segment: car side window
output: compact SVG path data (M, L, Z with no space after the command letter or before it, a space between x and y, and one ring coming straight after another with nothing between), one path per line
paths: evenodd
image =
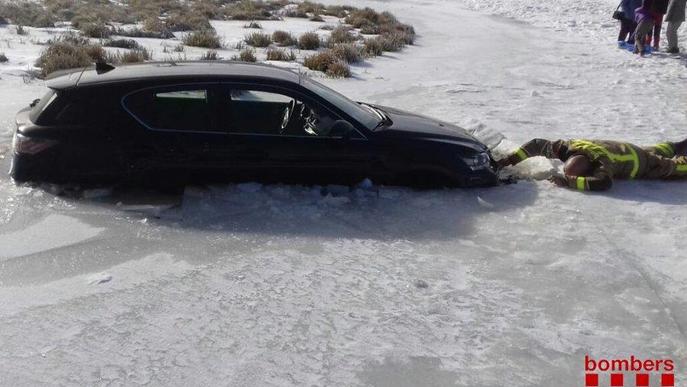
M224 115L223 124L229 133L294 136L311 137L338 137L332 131L338 118L328 110L314 104L283 93L246 88L229 88L224 91L220 104Z
M198 87L180 87L177 88L147 89L129 96L125 99L124 104L132 114L150 128L160 130L183 131L216 131L215 118L216 114L211 102L211 89Z

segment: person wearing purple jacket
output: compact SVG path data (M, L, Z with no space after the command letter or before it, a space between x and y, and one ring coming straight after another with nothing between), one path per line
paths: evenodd
M635 30L635 48L634 53L643 56L645 44L647 43L647 38L655 25L655 18L656 16L653 10L653 4L654 0L643 0L642 6L635 10L635 21L637 22L637 26Z

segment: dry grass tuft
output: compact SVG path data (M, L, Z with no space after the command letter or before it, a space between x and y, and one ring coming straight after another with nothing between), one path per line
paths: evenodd
M57 41L46 48L41 54L36 63L36 66L41 68L41 73L44 77L55 71L86 67L96 61L105 59L105 51L98 45L79 46L69 42L63 41Z
M377 53L376 47L381 46L383 51L400 51L406 45L413 45L416 35L414 27L399 22L394 15L388 12L378 13L370 8L351 10L345 18L345 22L360 30L360 34L368 34L378 35L378 41L370 44L370 53Z
M285 12L285 16L287 17L296 18L307 18L309 17L307 13L300 10L296 8L292 9L290 9Z
M55 71L87 67L95 62L105 62L115 64L137 63L153 59L150 51L143 48L137 48L129 50L117 52L106 52L100 44L91 43L88 39L75 35L67 35L57 40L49 42L49 46L44 50L36 62L36 66L41 68L41 75L46 76Z
M283 49L268 49L266 53L267 57L267 60L272 61L296 61L296 54L292 51L287 52Z
M301 35L298 40L298 48L305 50L314 50L318 49L321 45L321 41L319 35L314 32L308 32Z
M248 48L246 48L241 51L238 56L236 56L232 57L232 60L246 62L256 62L257 60L254 49Z
M268 20L275 19L273 12L282 6L280 2L270 2L258 1L243 0L230 4L228 4L224 11L225 16L234 20Z
M168 31L166 23L158 17L154 16L155 17L150 17L146 18L143 22L143 31L150 32L160 33Z
M347 63L360 63L363 59L363 49L356 44L344 43L335 44L331 49L335 56Z
M382 43L380 39L376 38L371 38L365 40L363 47L363 53L368 57L380 56L384 52Z
M210 50L203 54L200 58L200 60L210 61L219 60L220 58L217 52L213 50Z
M329 49L307 57L304 60L303 65L312 70L323 72L332 77L341 77L346 78L351 76L350 66L337 55L333 50Z
M107 38L112 34L112 29L103 23L101 22L95 22L89 23L81 24L79 29L83 35L89 37L94 38L98 38L102 39Z
M129 24L141 20L131 9L129 6L106 1L94 1L90 0L86 1L68 0L40 0L45 6L49 14L53 16L55 20L66 21L70 21L73 27L80 29L84 24L93 23L125 23Z
M322 12L324 15L337 17L339 18L343 18L347 16L348 12L352 11L355 7L347 6L341 6L331 5L326 7L324 11Z
M126 37L151 38L160 39L170 39L175 37L171 31L166 30L159 32L148 31L138 28L127 29L119 28L112 34L114 35Z
M137 49L124 52L112 54L107 54L105 58L106 62L114 64L120 64L138 63L153 59L152 56L148 50L144 49Z
M182 40L185 45L196 47L200 47L213 49L217 49L222 47L221 41L214 30L201 30L197 31L194 31L185 35Z
M330 65L340 60L331 50L325 50L309 56L305 57L303 63L304 66L312 70L326 72Z
M347 78L351 77L351 73L349 65L347 63L340 61L331 64L327 69L326 74L332 77L337 78Z
M325 11L325 7L323 4L311 2L306 0L298 5L296 9L301 12L304 13L320 14L324 12Z
M128 49L140 49L141 47L140 46L135 40L131 39L113 39L107 41L103 43L103 46L108 47L112 47Z
M389 35L382 35L373 39L378 39L381 44L383 51L393 52L397 52L402 50L405 45L403 38L399 35L395 34Z
M168 17L165 24L169 30L173 32L188 31L195 31L214 30L211 25L207 16L197 12L189 12L185 13L175 13Z
M50 27L54 26L54 21L52 16L43 6L38 3L30 1L4 1L0 3L0 14L4 19L8 19L14 24L35 27Z
M244 37L244 41L249 45L256 47L268 47L272 42L271 35L259 32L254 32L249 34Z
M262 25L260 23L253 21L251 21L251 22L243 26L245 27L242 28L251 29L262 29Z
M297 43L297 39L291 34L285 31L277 30L272 35L272 39L274 43L280 46L295 46Z
M359 39L352 34L349 28L343 26L339 26L332 30L329 40L330 44L343 43L350 43L354 42Z

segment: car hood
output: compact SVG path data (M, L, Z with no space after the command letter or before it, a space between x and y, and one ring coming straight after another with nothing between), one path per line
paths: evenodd
M455 125L428 117L384 106L372 105L382 110L387 113L392 122L391 124L377 129L377 133L386 136L423 139L459 143L470 147L477 151L488 151L487 147L464 129Z

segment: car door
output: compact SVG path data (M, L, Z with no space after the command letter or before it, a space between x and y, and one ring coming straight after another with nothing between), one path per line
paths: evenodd
M228 134L223 151L228 165L243 180L256 180L301 183L350 183L358 181L367 175L374 154L367 139L355 129L346 136L337 136L325 129L342 119L319 103L296 91L268 85L255 85L244 83L227 83L222 86L219 106L223 113L220 121ZM305 119L317 111L317 122L308 125Z
M213 144L220 143L227 134L219 128L216 103L217 83L195 83L147 88L135 92L124 98L124 105L144 129L142 135L130 151L136 153L132 158L140 160L143 155L145 167L163 179L209 181L216 177L215 170L221 166L212 151Z

